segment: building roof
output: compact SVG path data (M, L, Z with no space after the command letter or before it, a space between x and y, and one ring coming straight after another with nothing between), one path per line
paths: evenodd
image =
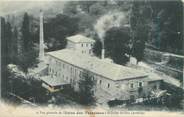
M151 82L149 81L158 81L163 80L163 78L157 74L153 72L149 73L149 76L147 80L147 81Z
M92 43L96 41L92 39L82 35L78 34L76 35L65 38L68 40L76 43L89 43L87 42Z
M55 77L51 78L50 76L44 76L39 78L41 79L41 80L48 84L52 86L59 86L68 84L70 84L66 82L60 78Z
M112 80L120 80L131 79L141 77L145 77L148 75L138 70L131 68L120 65L117 64L104 61L96 57L83 54L79 52L73 50L67 49L57 51L49 52L46 54L54 57L58 59L78 67L85 69L87 69L92 72L99 75L103 76Z

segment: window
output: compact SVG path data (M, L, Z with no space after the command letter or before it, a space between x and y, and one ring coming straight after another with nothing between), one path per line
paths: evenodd
M83 47L83 44L81 44L81 47Z
M155 86L154 84L153 89L156 90L157 88L156 84Z
M92 80L94 81L94 76L92 76Z
M63 70L65 68L65 64L63 64Z
M86 47L88 47L88 44L86 44Z
M93 45L94 44L91 44L91 48Z
M93 53L92 52L91 48L89 51L89 54Z
M72 66L71 68L71 74L72 72Z
M82 71L80 71L79 76L80 77L82 77Z
M132 82L130 85L130 88L134 88L134 84Z
M130 101L133 102L135 101L135 96L134 95L130 95Z
M143 82L139 82L138 85L138 87L142 87L143 86Z
M67 65L67 69L69 70L69 65Z
M109 89L110 85L108 82L108 87Z
M72 79L70 77L70 83L72 83Z
M100 85L102 83L101 79L100 81Z

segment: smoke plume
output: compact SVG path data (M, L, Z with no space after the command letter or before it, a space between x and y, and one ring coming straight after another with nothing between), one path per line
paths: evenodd
M104 39L106 31L108 31L110 28L115 27L119 27L127 21L125 13L121 12L117 12L118 11L114 12L110 12L106 14L99 18L94 26L94 28L98 35L102 43L102 48L104 48Z

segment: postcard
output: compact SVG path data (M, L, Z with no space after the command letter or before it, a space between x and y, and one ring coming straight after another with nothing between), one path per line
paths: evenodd
M183 22L184 14L183 5L183 0L104 0L100 1L82 0L2 0L0 3L0 37L1 41L0 52L1 57L0 62L1 69L0 88L0 117L72 117L76 116L81 117L140 117L144 116L149 117L179 117L184 115L184 77L183 73L184 69L183 64L184 60L183 39Z

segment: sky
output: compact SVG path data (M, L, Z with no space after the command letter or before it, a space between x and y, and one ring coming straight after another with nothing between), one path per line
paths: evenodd
M32 9L46 9L52 6L54 2L52 1L70 1L68 0L0 0L0 16L2 16L6 15L10 13L14 13L26 11ZM61 5L62 8L64 5ZM71 0L74 1L76 0ZM184 3L184 0L182 0L183 1ZM64 2L62 3L64 4Z
M37 10L44 9L42 10L50 8L53 4L55 4L52 0L48 0L43 2L43 0L42 1L26 0L18 0L20 1L13 0L15 1L10 0L4 1L6 0L0 0L0 16L3 16L9 14L21 12L25 12L30 10L33 9L39 9ZM63 7L62 3L61 6L62 7ZM64 2L63 3L64 5Z

